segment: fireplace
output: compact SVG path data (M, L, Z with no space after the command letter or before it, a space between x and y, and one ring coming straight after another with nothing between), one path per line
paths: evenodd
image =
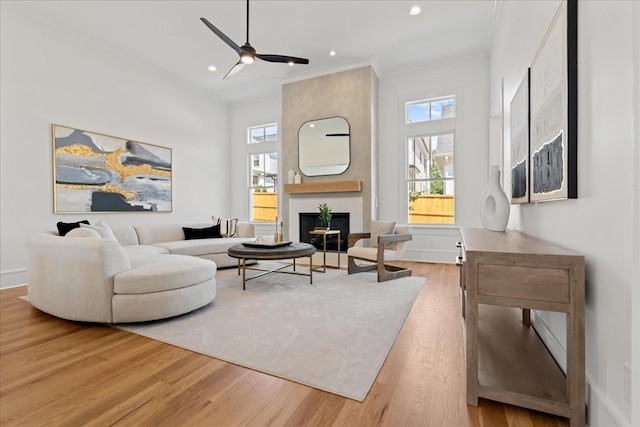
M299 241L309 243L315 246L318 250L322 250L323 240L323 236L319 235L312 235L308 232L320 227L320 220L318 212L299 212ZM346 252L348 235L350 231L350 213L346 212L342 212L336 213L332 212L331 225L331 230L340 230L340 236L341 240L340 245L341 252ZM327 251L336 252L338 251L337 235L327 235Z

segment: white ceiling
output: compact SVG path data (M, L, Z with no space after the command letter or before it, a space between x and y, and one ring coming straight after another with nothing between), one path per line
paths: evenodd
M212 1L113 1L19 1L2 3L28 16L51 24L148 64L179 81L209 94L232 102L271 95L278 92L283 82L371 63L381 76L478 53L488 53L492 18L496 0L337 1L331 0L252 0L250 4L250 42L258 53L282 54L308 58L311 64L291 67L286 64L267 63L259 60L228 80L221 79L238 60L237 54L202 23L199 18L205 17L240 46L246 41L246 0ZM421 5L422 13L411 17L408 12L413 4ZM208 65L216 65L217 72L207 71ZM329 57L329 50L336 50L337 56Z

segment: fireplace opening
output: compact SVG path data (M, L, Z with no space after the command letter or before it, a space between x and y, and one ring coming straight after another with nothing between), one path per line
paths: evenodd
M299 236L301 242L309 243L315 246L318 250L322 250L323 246L323 235L312 235L308 233L321 226L319 212L303 212L299 214ZM330 228L333 230L340 230L340 248L341 252L346 252L347 248L347 241L350 230L349 226L350 222L350 215L348 212L340 213L332 213ZM338 235L327 235L327 252L338 252Z

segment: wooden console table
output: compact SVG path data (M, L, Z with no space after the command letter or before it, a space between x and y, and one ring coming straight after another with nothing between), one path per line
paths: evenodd
M571 426L585 426L585 295L584 256L516 231L496 232L473 228L462 228L462 293L466 334L467 404L477 405L480 397L541 411L569 418ZM567 329L567 348L566 379L528 323L529 308L566 313ZM522 324L514 307L523 309Z

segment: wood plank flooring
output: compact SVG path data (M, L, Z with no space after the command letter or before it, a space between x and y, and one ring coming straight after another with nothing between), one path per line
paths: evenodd
M375 382L364 402L358 402L106 326L65 321L42 313L17 297L26 294L26 286L0 291L0 426L51 426L324 426L568 426L566 419L481 399L479 407L465 405L465 370L457 266L407 262L413 269L413 275L427 277L426 282ZM219 271L219 276L235 274L235 269Z

